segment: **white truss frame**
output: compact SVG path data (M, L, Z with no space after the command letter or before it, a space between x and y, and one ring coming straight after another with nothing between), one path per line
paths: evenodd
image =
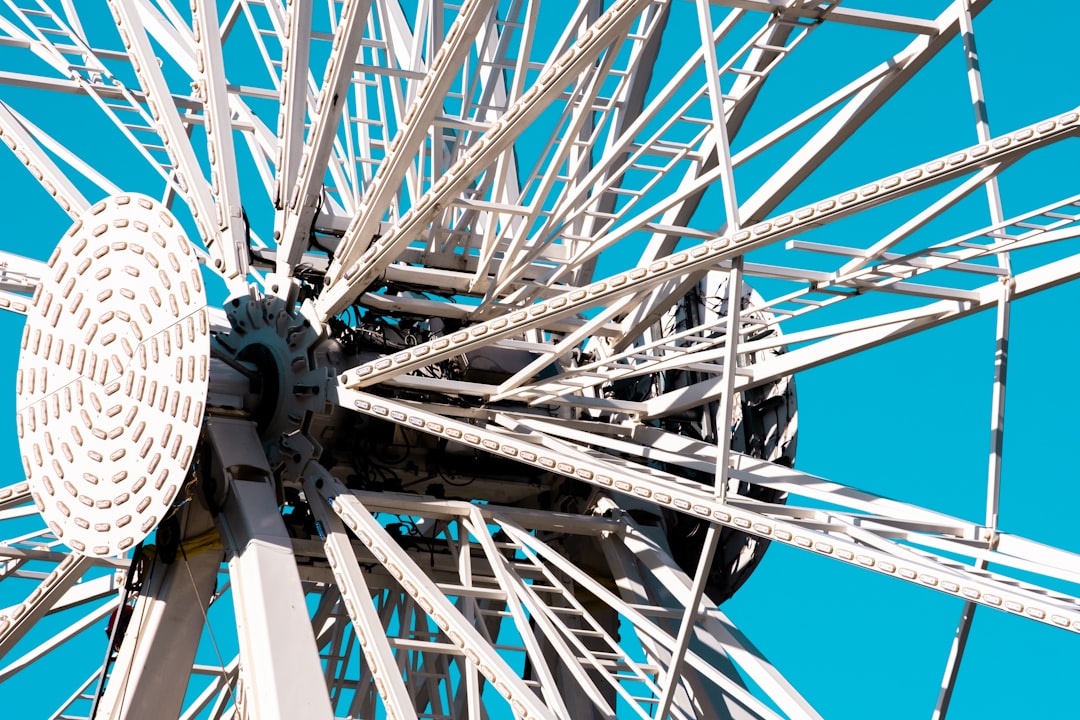
M818 718L813 707L704 594L723 527L897 579L964 601L933 717L947 714L976 607L1080 633L1080 555L1005 532L999 517L1011 303L1080 278L1080 195L1067 188L1031 207L1005 213L999 179L1080 134L1078 99L1065 97L1057 113L1002 134L989 128L972 21L990 0L947 1L933 20L859 9L823 0L698 0L684 13L668 0L581 0L553 36L536 0L399 3L370 0L196 0L190 10L170 0L108 0L110 33L87 6L66 0L2 0L0 48L25 58L26 66L0 65L0 137L67 222L143 173L201 243L200 256L238 298L255 282L290 303L308 272L326 273L302 311L317 326L365 310L437 319L453 329L393 352L340 364L326 399L345 411L589 487L588 510L574 514L355 489L313 459L298 469L319 537L293 537L281 517L271 469L251 422L233 417L244 401L220 375L221 403L206 426L213 460L232 492L216 521L223 544L165 566L144 584L119 651L78 685L54 716L145 717L149 707L182 717L494 717L508 708L516 717ZM871 493L741 453L727 433L707 443L664 427L669 418L701 412L723 429L734 425L741 396L828 363L992 308L996 341L985 515L977 523ZM0 489L0 598L0 681L16 678L127 604L127 559L72 555L49 531L28 528L36 515L28 485L18 480ZM977 143L898 164L886 174L795 208L789 198L935 56L957 38L964 49ZM760 92L830 25L907 37L903 50L765 128L751 124ZM126 154L114 167L94 166L66 130L33 111L32 92L80 97ZM530 361L500 381L447 380L424 369L491 348L532 354ZM662 534L636 520L641 514L678 513L707 522L697 570L679 568ZM25 315L47 265L5 252L0 257L0 308ZM725 310L671 331L670 318L681 298L723 277ZM236 649L210 659L199 639L221 597L234 603ZM837 240L842 221L903 200L915 209L874 236ZM694 379L638 400L614 397L612 384L679 372ZM982 191L989 216L945 237L926 230ZM696 25L669 76L652 77L676 21ZM743 169L798 138L802 143L763 180L747 188ZM211 529L211 517L193 503L186 511L182 550ZM640 240L639 258L613 270L606 258ZM764 289L746 305L727 301L745 281ZM761 501L750 486L785 493L786 503ZM47 638L33 633L61 616L65 626ZM619 621L641 648L619 644ZM234 68L242 46L256 60ZM897 302L867 308L866 295ZM708 213L716 197L721 226Z

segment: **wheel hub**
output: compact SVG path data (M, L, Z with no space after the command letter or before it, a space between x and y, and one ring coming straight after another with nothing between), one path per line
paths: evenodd
M329 413L327 385L334 372L318 359L322 335L319 327L295 309L295 304L274 295L260 296L253 290L251 295L230 300L225 306L231 329L215 337L215 344L234 361L254 369L252 402L246 409L257 425L270 465L280 480L299 479L303 466L318 450L318 443L308 435L312 416L323 416Z

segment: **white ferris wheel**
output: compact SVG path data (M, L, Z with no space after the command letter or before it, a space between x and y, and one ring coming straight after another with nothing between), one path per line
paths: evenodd
M10 458L0 492L0 690L4 702L47 684L20 716L63 718L820 718L813 688L800 688L717 604L753 595L764 552L856 577L888 578L874 588L948 597L949 629L920 659L934 670L926 713L945 717L976 613L1006 616L1025 632L1080 633L1080 557L1052 531L1054 509L1028 519L1009 515L1001 487L1012 304L1080 277L1080 197L1067 151L1080 129L1075 82L1030 102L1018 88L1019 123L1003 127L988 106L975 30L990 0L940 0L909 4L808 0L374 0L4 0L0 5L0 137L11 152L3 158L1 322L19 348ZM908 377L869 372L803 398L804 418L870 427L921 392L920 373L980 377L977 419L924 397L928 415L957 417L952 430L911 428L876 465L907 464L915 475L953 451L951 432L975 427L973 511L963 517L891 486L806 471L796 458L796 382L843 360L937 328L969 327L980 316L978 353L967 330L936 335L934 358L912 352ZM1055 472L1010 475L1047 499L1068 497L1077 467L1064 438ZM862 434L836 430L815 435L838 460ZM785 605L800 606L806 587L779 594Z

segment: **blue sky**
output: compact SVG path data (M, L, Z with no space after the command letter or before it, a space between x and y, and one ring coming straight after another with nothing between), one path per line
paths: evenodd
M988 450L994 316L985 313L806 373L798 378L800 417L798 468L844 483L981 522ZM726 612L826 718L929 718L962 604L956 599L775 545L748 584L725 607ZM1080 351L1074 308L1080 303L1080 286L1067 285L1014 304L1001 520L1002 529L1080 553L1073 517L1080 498L1072 414L1080 404L1080 391L1072 380ZM794 207L976 142L964 71L964 58L958 40L936 57L916 81L902 91L790 200ZM984 608L977 613L949 718L1052 717L1075 713L1072 695L1080 637ZM1074 108L1080 101L1076 48L1067 38L1061 6L998 0L975 20L992 130L1001 133ZM836 85L881 58L886 36L825 26L801 50L808 54L799 72L781 76L767 86L753 117ZM45 257L66 225L8 154L0 157L0 173L15 180L6 183L4 249ZM1078 153L1072 139L1021 163L1001 181L1007 215L1027 210L1074 192ZM55 696L53 666L0 685L0 706L38 708L37 700ZM934 229L976 228L987 221L981 198ZM872 231L880 217L824 229L814 240L842 241L842 233ZM10 458L17 457L11 398L0 430ZM904 11L932 18L942 7L939 2L905 3ZM0 362L13 387L17 352L14 347ZM3 316L0 331L14 340L21 322ZM101 655L101 647L88 641L75 654ZM736 178L751 185L759 169L752 165ZM55 633L57 624L47 624L38 632ZM13 599L0 587L2 605Z
M994 341L994 316L988 312L806 373L798 378L800 433L797 466L808 472L982 523L984 510ZM724 609L826 718L895 718L930 717L962 604L953 598L823 560L790 548L774 546L744 589ZM1072 413L1080 398L1074 378L1078 350L1075 315L1080 289L1073 283L1013 304L1001 514L1001 529L1076 552L1080 549L1070 518L1080 498ZM1060 717L1076 713L1068 688L1073 687L1080 637L982 608L976 614L949 718ZM1074 108L1080 100L1075 45L1062 40L1055 9L1049 3L995 2L974 21L992 132L998 134ZM884 174L861 165L883 163L895 170L975 142L961 47L954 41L852 141L850 151L819 173L823 183L851 187ZM1075 192L1075 139L1024 161L1001 180L1006 216ZM982 195L968 217L956 220L973 228L987 219ZM1031 260L1014 258L1020 268Z

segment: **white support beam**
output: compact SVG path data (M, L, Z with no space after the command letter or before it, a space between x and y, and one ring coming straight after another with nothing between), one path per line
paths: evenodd
M995 564L1038 573L1068 582L1080 583L1080 574L1073 569L1080 566L1079 555L996 530L989 536L987 526L881 496L744 454L732 452L729 492L735 493L739 483L749 483L838 508L827 514L841 513L865 523L878 524L913 544L944 545L946 535L953 540L952 546L944 549L959 555L985 559ZM707 474L714 474L718 446L645 425L616 426L597 422L544 419L525 414L499 413L492 419L506 428L527 428L550 437L563 439L650 463L661 463ZM788 505L776 509L785 510L792 506L789 498ZM991 539L996 547L990 556ZM742 496L733 496L734 503Z
M23 315L26 315L31 300L25 296L6 290L0 290L0 310L3 310Z
M362 671L370 675L380 696L392 717L402 720L416 720L417 714L398 668L398 663L381 620L372 603L372 592L358 563L356 556L341 519L333 513L316 487L316 483L325 484L333 480L329 473L317 463L311 462L305 472L305 492L313 517L323 528L326 554L366 661Z
M391 230L376 240L357 260L345 267L336 262L331 267L326 288L315 303L320 317L331 317L340 312L410 244L439 212L516 140L565 89L604 52L623 39L634 21L653 0L619 0L594 23L569 50L554 62L533 87L514 102L486 133L463 154L458 160L416 203Z
M1080 632L1080 599L1048 593L1045 589L992 573L972 573L970 569L929 553L914 553L883 537L868 532L855 539L783 517L764 514L762 510L781 510L785 507L743 502L738 505L718 502L711 488L643 466L635 466L598 453L568 452L573 449L561 444L558 449L489 427L485 428L444 417L405 403L339 387L336 398L342 406L484 452L572 478L606 490L644 498L657 505L850 564L1042 622ZM845 533L854 535L852 526L844 524Z
M240 658L236 657L214 677L213 681L193 700L183 714L179 716L180 720L198 720L198 718L222 718L221 713L226 702L232 698L232 689L237 682L239 663ZM215 698L217 697L216 707L212 708L207 715L202 714Z
M73 553L66 556L38 585L23 602L16 605L0 616L0 657L4 656L25 636L28 631L58 603L65 594L94 564L91 558Z
M293 267L308 248L310 228L320 203L325 175L337 135L342 113L348 102L349 86L352 79L362 38L366 28L372 0L344 0L332 43L334 50L329 57L320 90L312 111L312 124L305 143L297 171L296 182L284 204L286 208L275 215L275 231L278 241L277 270L281 275L290 275ZM292 72L306 74L306 70L293 65Z
M707 528L691 589L685 601L675 643L671 651L672 657L660 683L662 688L655 717L662 718L666 717L680 685L683 674L682 670L691 639L695 633L699 618L705 606L702 602L706 583L709 576L719 543L721 529L716 523L710 523Z
M827 158L912 77L960 32L960 14L954 4L933 21L936 31L931 35L919 35L902 51L885 63L890 71L858 92L831 118L755 193L742 204L742 217L748 222L757 221L771 212ZM989 0L974 0L969 7L973 16L989 5Z
M487 525L487 521L476 507L472 505L468 516L460 521L471 535L475 537L492 569L500 588L506 595L506 601L514 626L521 637L534 672L539 679L541 692L545 701L557 717L570 720L571 716L563 697L572 698L577 695L572 688L559 687L546 661L531 623L536 623L545 628L545 618L531 608L526 616L526 600L505 557L498 549ZM613 711L585 674L577 673L574 678L583 690L598 707L611 715ZM545 637L554 642L566 658L572 657L572 652L556 633L546 632Z
M555 720L555 716L479 632L444 595L431 579L409 556L362 503L334 478L330 478L315 482L317 489L360 541L393 576L398 579L406 593L417 603L449 638L477 667L480 672L507 701L517 715Z
M285 210L288 193L295 187L305 139L305 125L308 107L308 76L309 72L312 17L312 0L287 0L288 44L283 49L281 64L281 86L280 109L278 124L278 152L273 203L279 212Z
M24 479L13 485L6 485L0 488L0 510L8 510L8 508L30 502L30 484Z
M719 642L723 652L749 676L788 717L809 720L822 720L820 716L806 700L734 625L719 608L711 607L699 617L700 632ZM662 588L685 606L690 596L692 581L667 553L661 548L628 516L619 517L627 526L621 538L609 538L605 543L633 558L640 571L648 575L653 585ZM606 499L597 507L600 511L619 507L612 500Z
M216 586L222 558L221 548L207 550L188 557L179 556L169 565L157 557L150 563L143 585L96 715L100 719L116 720L155 717L178 717L183 707L190 671L206 620L207 606Z
M795 153L743 203L740 209L740 218L748 226L762 221L772 212L860 127L960 32L960 16L954 4L933 21L934 33L917 36L906 48L831 97L845 102L801 148ZM642 305L624 341L631 341L640 333L638 328L654 321L673 302L670 296L658 294ZM805 113L772 134L755 145L767 144L786 136L808 120ZM649 264L671 253L672 242L654 242L642 263ZM989 0L975 0L971 3L970 14L975 15L989 4ZM836 2L826 9L829 18L845 9ZM754 1L762 11L776 10L775 3ZM807 112L812 115L832 107L833 103L829 101L812 112Z
M606 586L558 553L536 536L526 532L511 521L500 520L500 525L507 534L592 594L609 607L616 609L620 616L633 627L636 633L643 636L662 652L670 653L675 644L675 638L657 625L654 619L643 614L639 606L623 601ZM739 679L729 678L692 651L686 655L686 662L707 680L720 688L721 692L731 697L745 707L756 709L758 716L772 720L779 720L779 716L750 694ZM619 542L620 538L616 535L611 541Z
M366 249L379 228L382 218L399 191L402 180L412 166L416 154L427 139L432 120L444 109L445 98L468 55L477 35L484 26L494 5L494 0L467 0L461 6L458 16L447 31L446 38L431 62L424 77L420 80L413 99L401 119L396 135L390 142L387 156L379 165L373 178L367 186L359 209L349 226L338 248L337 265L352 265Z
M208 426L222 472L264 479L221 478L221 482L230 482L230 493L217 519L226 548L239 638L246 711L250 716L272 720L308 719L330 720L333 716L290 537L281 516L266 461L252 422L220 421Z
M837 6L822 9L811 7L803 7L778 0L708 0L715 5L758 11L777 15L786 18L796 18L811 21L823 20L854 25L930 36L938 34L940 29L937 21Z
M72 623L62 630L9 664L0 670L0 682L5 682L23 670L38 662L44 657L73 639L86 630L95 626L116 610L119 605L119 598L115 598L96 608L80 619Z
M978 288L976 300L942 300L912 311L903 311L873 318L864 329L857 330L790 351L749 367L749 375L738 378L735 390L739 392L891 341L997 306L1000 283L994 282ZM1021 298L1080 277L1080 255L1073 255L1014 276L1014 298ZM723 392L719 380L711 379L647 400L646 418L659 417L699 406L721 396Z
M484 346L497 339L511 337L626 296L644 292L668 280L701 274L737 256L911 193L961 176L1075 135L1080 131L1080 112L1072 111L1059 116L908 169L742 230L704 242L649 265L618 273L582 289L563 292L551 298L438 339L419 344L407 350L367 362L340 374L339 381L343 386L353 388L370 386L390 377ZM778 360L790 359L789 353Z
M142 20L139 8L135 0L108 0L119 31L145 95L146 102L173 166L173 178L177 187L185 198L197 225L199 234L216 263L220 261L220 267L226 267L226 254L222 245L212 197L182 119L183 115L177 107Z
M623 541L625 537L621 534L603 537L599 543L620 598L641 608L650 606L672 615L678 610L672 607L666 592L656 593L648 585L637 558L630 553ZM723 706L728 696L722 687L708 682L693 666L692 651L674 694L672 705L674 711L690 717L721 717L716 707ZM668 646L659 642L645 633L636 633L647 661L659 667L667 667L672 659ZM738 672L728 658L721 656L720 662L712 662L715 667L734 682L738 682ZM655 623L672 636L677 634L679 620L673 617L664 618L656 617ZM613 506L620 517L624 514Z
M210 167L210 188L216 200L216 229L221 247L213 254L215 264L222 263L217 269L233 289L245 287L248 268L248 244L233 137L233 114L230 109L225 73L216 0L197 0L191 4L196 43L196 65L201 74L199 81L204 107L204 125L207 136Z
M118 592L123 581L123 574L114 572L75 583L56 603L50 611L54 613L107 598L114 595Z
M46 153L18 117L6 103L0 102L0 138L26 167L31 174L51 196L65 213L74 219L83 214L90 206L89 202Z

